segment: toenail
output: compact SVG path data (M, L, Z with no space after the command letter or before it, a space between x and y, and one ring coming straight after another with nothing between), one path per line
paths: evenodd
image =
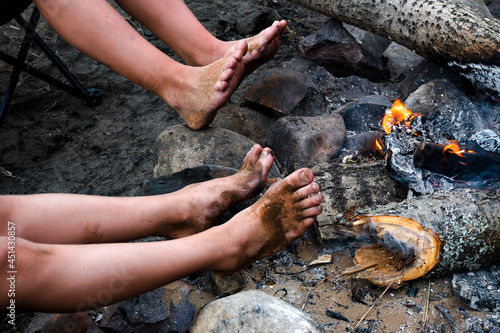
M312 187L315 192L319 192L319 188L318 184L314 183L313 182Z
M308 179L304 172L302 171L300 174L301 177L304 182L307 182L308 180Z

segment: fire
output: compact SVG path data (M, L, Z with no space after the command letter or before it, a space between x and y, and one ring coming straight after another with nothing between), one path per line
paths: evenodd
M463 157L462 153L466 152L464 150L460 150L457 141L453 140L450 140L450 143L444 147L443 152L444 153L448 150L450 150L457 155L461 157Z
M391 133L392 126L404 121L406 127L409 127L410 121L412 119L419 114L414 114L398 99L396 99L393 104L390 110L387 111L384 116L382 122L382 126L387 134Z

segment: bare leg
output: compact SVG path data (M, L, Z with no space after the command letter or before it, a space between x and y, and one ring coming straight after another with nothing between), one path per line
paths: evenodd
M20 309L56 312L72 312L108 305L162 286L191 274L208 270L219 271L233 271L261 258L276 252L304 233L321 211L322 198L317 184L311 182L313 177L311 170L303 169L293 173L282 181L274 185L254 205L238 214L228 222L191 236L162 242L142 243L67 245L37 244L23 239L17 239L16 252L16 306ZM8 303L7 264L7 237L0 237L1 265L0 279L4 281L0 286L0 304L5 307Z
M140 86L164 99L172 108L176 109L190 127L196 129L206 127L214 118L217 110L226 103L242 79L244 68L242 57L247 51L247 44L242 41L236 44L216 61L199 68L182 65L164 54L143 38L104 0L89 0L85 1L69 0L34 0L46 20L59 35L76 48Z
M233 41L226 42L218 39L209 32L205 28L192 13L182 0L171 0L167 1L147 0L138 1L132 0L117 0L118 4L133 17L150 29L159 38L181 57L186 64L200 66L205 66L225 56L237 42ZM248 44L249 51L243 58L245 66L245 77L261 65L273 58L280 46L280 38L286 31L287 23L283 20L274 22L272 26L253 37L245 39Z
M0 196L0 236L7 236L7 221L16 223L16 236L38 243L69 244L96 243L127 241L153 235L165 236L169 238L176 238L190 235L208 229L232 205L255 196L264 188L273 160L272 151L268 148L263 149L256 144L247 154L239 171L234 175L191 185L173 193L163 195L142 197L103 197L68 194L45 194L14 196Z

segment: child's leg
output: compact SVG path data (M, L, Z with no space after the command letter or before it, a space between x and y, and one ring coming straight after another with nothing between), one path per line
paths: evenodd
M269 148L263 149L256 144L247 154L239 172L234 175L191 185L176 192L163 195L140 197L105 197L68 194L47 194L8 196L0 196L0 236L7 236L8 221L15 224L17 237L40 243L65 244L100 243L132 240L152 235L157 235L175 238L186 236L202 231L212 226L217 219L231 206L238 202L254 197L264 188L273 160L272 152Z
M303 169L293 173L282 181L272 186L255 204L239 213L227 223L187 237L160 242L74 245L58 245L34 243L23 239L17 239L15 268L16 272L16 308L21 309L56 312L72 312L105 306L143 293L195 273L205 271L233 271L261 258L273 254L304 233L321 211L322 198L317 184L313 183L313 174L309 169ZM5 308L9 301L8 292L7 237L0 237L0 292L0 305Z
M41 13L54 30L71 45L140 86L164 99L171 107L177 110L190 127L197 129L207 126L213 119L217 110L226 103L242 79L244 68L242 58L248 49L245 42L238 43L222 58L205 67L197 68L183 65L170 58L147 41L139 34L104 0L34 0Z
M190 65L205 66L225 56L236 42L232 41L227 42L221 41L215 37L202 25L185 4L183 0L143 0L139 1L133 0L117 0L118 4L133 17L143 24L182 58L184 62ZM259 34L253 37L245 39L249 46L249 53L243 57L245 65L245 77L258 67L272 58L278 50L280 37L286 32L286 21L275 21L272 26L264 30Z

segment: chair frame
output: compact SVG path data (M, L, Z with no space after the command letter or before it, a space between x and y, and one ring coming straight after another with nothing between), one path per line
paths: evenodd
M5 119L7 110L10 104L16 88L21 72L25 72L68 93L81 99L86 104L90 106L98 106L101 102L101 91L95 88L85 89L68 69L40 37L35 31L40 17L39 11L35 5L28 23L19 13L15 19L23 29L26 32L16 59L0 50L0 59L14 67L12 72L0 105L0 129ZM70 84L65 83L30 66L26 61L27 54L33 41L39 47L63 75Z

